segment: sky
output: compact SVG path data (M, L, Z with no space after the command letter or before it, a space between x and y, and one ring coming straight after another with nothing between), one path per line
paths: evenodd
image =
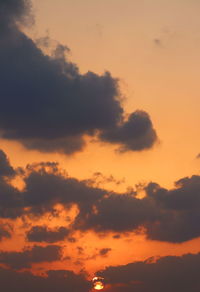
M200 87L198 77L200 73L200 22L199 15L200 3L196 0L153 1L145 0L66 0L0 0L0 138L0 278L4 291L59 291L89 292L94 291L91 280L95 276L104 277L105 291L112 292L146 291L197 292L200 288L199 278L200 258L200 132Z

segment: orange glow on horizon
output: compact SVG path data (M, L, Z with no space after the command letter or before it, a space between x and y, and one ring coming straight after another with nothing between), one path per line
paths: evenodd
M103 281L104 279L100 277L94 277L92 281L93 281L94 289L97 290L102 290L104 287Z

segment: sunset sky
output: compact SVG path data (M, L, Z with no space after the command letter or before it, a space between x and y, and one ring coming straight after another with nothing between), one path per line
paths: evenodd
M0 0L0 132L1 136L0 157L0 280L4 292L18 291L43 292L93 292L91 280L95 275L105 278L105 291L112 292L189 292L200 291L199 273L200 269L200 56L200 2L196 0L37 0Z

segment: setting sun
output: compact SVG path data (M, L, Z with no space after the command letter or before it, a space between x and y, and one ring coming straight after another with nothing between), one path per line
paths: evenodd
M97 290L102 290L104 287L102 283L97 283L99 284L96 284L94 288Z
M104 287L103 279L104 281L104 279L100 277L94 277L93 280L94 289L97 290L102 290Z
M0 275L1 291L6 292L96 292L156 292L200 292L200 122L200 16L200 0L45 0L0 0Z

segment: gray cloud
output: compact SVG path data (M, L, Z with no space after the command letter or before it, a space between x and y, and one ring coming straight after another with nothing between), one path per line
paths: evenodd
M12 166L11 166L9 161L5 153L1 150L0 151L0 177L7 176L7 177L14 176L15 174L15 172Z
M30 249L25 249L21 252L15 252L17 251L9 252L1 251L0 254L0 263L4 264L7 266L15 269L30 268L33 263L47 262L51 262L56 261L61 259L61 247L56 245L50 245L45 247L37 246L38 245L34 246Z
M103 248L99 250L99 255L103 257L107 256L111 251L113 249L109 248Z
M130 115L127 121L123 121L122 124L106 130L101 135L102 140L115 144L116 143L120 145L119 152L133 151L138 151L146 149L151 148L157 139L157 136L152 124L151 120L149 116L146 112L142 111L136 111Z
M102 76L91 72L81 75L76 64L71 63L66 57L67 46L57 45L51 56L46 56L29 37L22 32L17 25L28 13L31 2L20 0L0 1L0 15L2 15L2 24L0 40L0 77L1 95L0 124L1 136L7 139L18 140L29 149L36 149L42 152L62 152L68 154L82 150L85 144L84 135L92 136L97 135L100 140L118 145L123 152L129 150L136 151L151 148L156 141L157 137L150 118L147 113L139 111L131 114L127 122L124 118L124 111L121 104L118 80L112 77L110 73L106 71ZM44 43L48 46L48 42Z
M136 230L140 227L145 227L147 238L155 240L174 242L183 242L200 236L200 227L198 223L200 219L200 176L193 176L190 178L184 178L176 182L176 188L169 190L162 188L157 183L150 183L146 188L146 197L139 199L134 195L126 194L121 195L117 194L110 194L102 198L95 203L95 207L93 212L80 213L75 222L75 228L81 229L83 230L92 229L98 232L107 231L122 232L132 231Z
M146 232L147 238L154 240L173 242L177 243L186 241L200 236L200 227L198 223L200 219L200 176L196 175L183 178L176 182L174 188L168 190L155 183L150 183L143 189L146 193L145 197L141 199L137 197L137 190L130 193L118 194L99 187L94 187L94 180L92 185L87 183L87 180L83 181L67 176L59 170L58 164L54 163L38 163L28 167L24 172L24 178L25 188L21 191L14 188L5 177L0 178L0 217L12 219L26 215L39 217L50 212L55 215L55 205L59 203L63 205L66 209L70 209L75 204L78 209L78 213L75 219L71 224L70 231L79 230L83 231L92 230L96 232L113 232L118 235L131 231L137 231L142 227ZM64 236L65 230L52 231L35 227L28 236L42 236L42 234L50 241L60 236Z
M52 243L60 241L62 241L68 236L69 236L70 231L66 228L64 227L60 227L56 229L50 229L46 226L34 226L28 231L27 236L28 241L33 242L43 242Z
M68 291L73 292L90 292L91 284L85 279L84 275L80 274L76 274L71 271L66 270L54 271L48 271L46 277L37 276L27 272L18 273L14 271L6 269L0 268L0 276L1 288L3 291L10 292L16 291L19 292L36 292L34 291L41 292L47 291L50 292L64 292Z
M158 291L169 292L167 291L175 292L179 291L186 292L190 291L195 292L199 291L200 287L199 279L200 259L200 254L187 254L179 257L173 256L162 257L156 261L152 259L145 261L137 262L119 266L111 267L106 268L105 270L98 273L100 276L104 277L111 286L112 287L107 289L108 291L117 292L133 292L131 291L140 292L148 291L151 292L160 292Z
M0 0L0 17L1 29L5 29L5 26L15 26L16 22L23 22L28 20L29 19L30 21L31 2L28 0Z

